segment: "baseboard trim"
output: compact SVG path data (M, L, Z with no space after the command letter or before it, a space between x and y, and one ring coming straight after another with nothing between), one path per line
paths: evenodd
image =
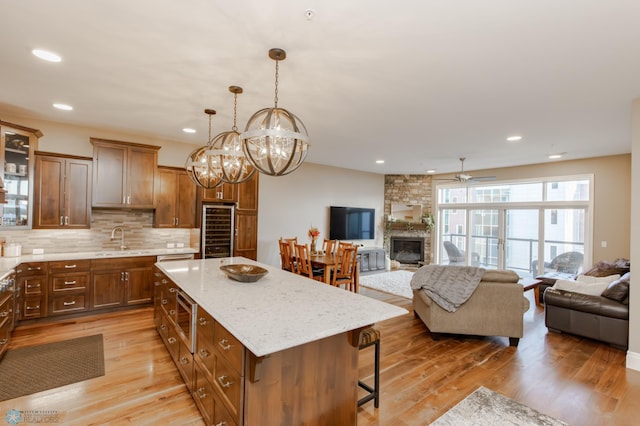
M628 351L626 357L626 368L635 370L640 371L640 353Z

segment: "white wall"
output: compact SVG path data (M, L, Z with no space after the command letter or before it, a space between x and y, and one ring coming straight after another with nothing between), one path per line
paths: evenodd
M275 266L280 266L278 238L297 236L300 243L310 243L307 232L312 225L321 231L320 241L329 235L329 206L342 206L375 208L376 231L376 240L355 241L366 246L382 247L383 241L384 183L384 175L363 172L308 163L304 163L298 170L287 176L276 177L260 176L259 197L258 242L258 261Z
M638 213L640 212L640 177L640 97L632 103L632 167L631 190L631 212L636 213L631 215L631 240L630 257L632 268L635 263L635 259L640 259L640 217ZM640 293L637 284L635 290L630 291L629 345L627 356L627 367L636 370L640 370Z

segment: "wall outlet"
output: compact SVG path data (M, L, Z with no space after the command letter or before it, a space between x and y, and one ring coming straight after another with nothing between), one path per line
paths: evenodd
M170 249L175 248L175 244L173 243L167 243L166 247L167 245L167 249L168 248Z
M32 254L36 255L40 255L44 254L44 249L40 248L34 248L32 252Z
M176 244L176 247L179 248L184 248L185 246L185 244L181 242L180 242Z

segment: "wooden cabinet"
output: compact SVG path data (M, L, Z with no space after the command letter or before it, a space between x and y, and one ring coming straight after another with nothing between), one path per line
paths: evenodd
M157 173L157 152L161 147L125 142L90 138L94 147L93 166L93 190L92 203L93 207L118 208L132 208L151 209L155 207L154 187Z
M220 186L212 189L203 189L202 200L205 202L214 202L235 203L237 200L237 186L242 184L234 184L224 183Z
M0 360L8 348L10 339L14 326L14 307L15 281L12 273L12 275L0 281Z
M258 200L259 174L255 173L251 179L241 184L236 185L238 197L237 206L235 212L235 225L234 256L242 256L250 259L257 260L258 210Z
M386 253L383 248L375 249L377 248L372 248L368 249L359 249L357 255L358 255L359 269L361 273L365 273L379 271L385 269L385 261Z
M184 169L171 168L167 167L159 167L156 184L156 207L154 219L154 227L161 228L196 228L196 186L189 177Z
M153 299L153 265L157 259L153 256L144 256L140 257L99 259L91 260L91 299L90 308L95 309L101 309L150 303Z
M21 302L19 320L29 319L47 317L47 262L27 262L19 265L16 270L16 276L17 286L21 292L20 296Z
M74 260L72 261L56 261L48 262L48 280L49 284L48 305L48 316L69 314L88 311L89 307L90 260Z
M55 154L36 153L34 200L34 217L33 228L48 229L81 229L90 227L92 182L92 170L93 164L91 159L83 157L62 156Z
M33 153L37 149L38 139L44 135L38 130L0 120L0 175L4 183L4 188L0 188L0 228L7 229L22 227L27 228L32 222L31 218L33 185Z

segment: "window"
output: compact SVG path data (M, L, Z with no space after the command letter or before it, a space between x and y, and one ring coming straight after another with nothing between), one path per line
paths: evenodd
M443 243L448 240L462 250L468 249L467 260L486 268L506 268L514 270L522 276L539 275L539 271L551 264L554 258L566 252L578 252L582 254L585 262L591 262L590 240L593 176L587 176L545 179L535 179L477 185L469 184L442 184L437 186L437 211L443 226L438 227L436 255L439 263L447 263L448 259L443 248Z

